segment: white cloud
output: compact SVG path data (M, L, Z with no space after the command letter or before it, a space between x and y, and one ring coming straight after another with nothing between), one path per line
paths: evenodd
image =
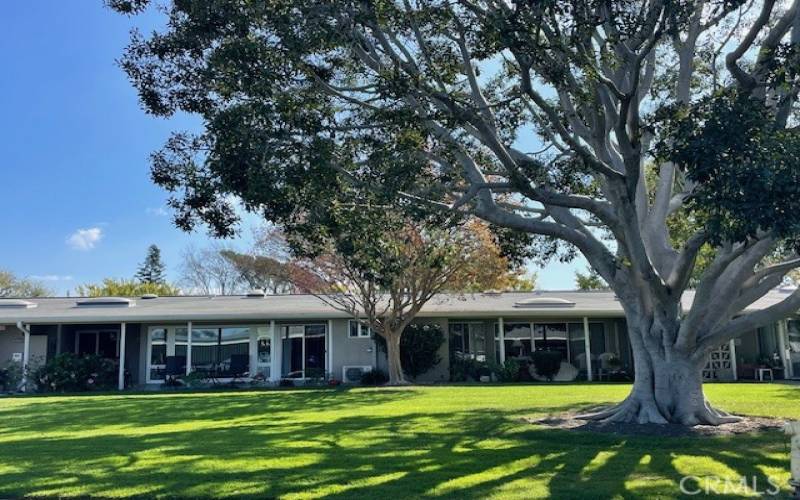
M154 208L147 208L146 210L146 214L155 216L164 217L168 215L168 211L163 207L156 207Z
M59 281L72 281L74 278L70 275L55 275L52 274L48 275L37 275L31 276L31 278L40 281L50 281L54 282Z
M103 237L103 232L101 228L97 227L91 227L93 228L79 229L69 236L66 240L67 244L74 249L84 251L92 250Z

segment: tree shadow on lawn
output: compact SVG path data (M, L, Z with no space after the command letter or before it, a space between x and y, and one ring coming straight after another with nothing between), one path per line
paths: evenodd
M0 414L4 442L0 442L0 495L133 495L261 497L292 495L352 498L441 496L450 497L522 496L527 497L585 498L679 496L678 484L683 474L703 475L701 470L687 471L693 460L707 460L740 476L754 476L766 485L763 467L786 468L786 447L779 432L724 438L691 439L630 437L548 429L522 423L507 412L488 409L447 413L417 411L410 400L410 413L398 416L378 412L379 405L414 397L405 389L363 392L291 392L259 395L231 394L217 401L204 395L121 397L88 404L89 397L21 407L17 415ZM577 403L562 408L544 407L525 411L558 412L576 408ZM69 432L82 426L93 432L73 438ZM112 426L123 422L127 431L142 433L127 434ZM183 421L192 425L177 427L168 424ZM27 436L38 429L42 434Z

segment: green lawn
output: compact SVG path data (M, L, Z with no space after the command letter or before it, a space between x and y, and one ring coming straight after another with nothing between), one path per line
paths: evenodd
M785 486L788 476L787 438L778 432L728 438L668 438L626 437L551 430L524 423L521 418L622 399L629 388L623 385L519 385L515 386L465 386L394 389L311 390L0 398L0 497L31 495L178 496L394 498L403 497L530 497L587 498L677 496L679 479L685 475L754 476L765 486L767 476L778 477ZM783 385L718 385L709 385L706 391L714 404L740 414L800 418L800 388Z

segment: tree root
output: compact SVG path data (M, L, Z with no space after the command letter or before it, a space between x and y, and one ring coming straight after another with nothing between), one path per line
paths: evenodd
M658 424L662 425L670 423L688 426L704 425L717 426L729 423L735 423L741 421L741 417L737 417L721 410L713 408L706 399L703 407L692 413L676 414L665 416L658 408L654 402L629 397L621 403L601 411L577 416L578 419L604 423Z

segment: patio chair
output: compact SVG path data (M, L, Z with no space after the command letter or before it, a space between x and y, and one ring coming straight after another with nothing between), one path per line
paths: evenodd
M232 354L230 357L229 372L232 379L231 384L235 383L237 379L241 378L249 374L249 355L245 354Z
M165 381L170 384L175 384L178 382L178 378L186 374L186 356L167 356L165 360Z

